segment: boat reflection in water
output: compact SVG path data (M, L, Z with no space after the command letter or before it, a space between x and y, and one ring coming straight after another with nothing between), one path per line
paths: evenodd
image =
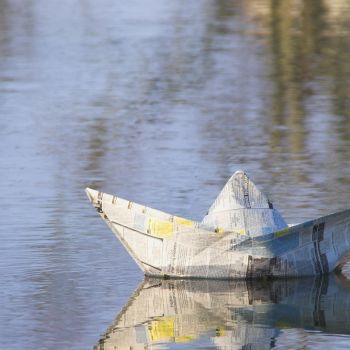
M171 348L176 342L176 349L200 348L235 349L247 349L294 348L294 344L308 343L317 348L320 344L329 347L331 343L345 341L349 344L350 324L350 282L340 275L331 275L320 278L266 281L226 281L204 280L168 280L146 279L138 288L94 349L99 350L134 349L157 349Z

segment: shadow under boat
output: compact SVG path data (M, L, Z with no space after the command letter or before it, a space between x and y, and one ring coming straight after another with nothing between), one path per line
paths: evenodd
M331 274L320 277L268 281L248 280L215 281L211 280L161 280L147 277L140 285L93 350L152 349L165 344L176 343L191 343L200 339L220 348L250 348L269 349L275 344L283 340L283 331L287 329L310 330L334 334L350 334L350 282L342 275ZM312 337L315 332L302 335Z

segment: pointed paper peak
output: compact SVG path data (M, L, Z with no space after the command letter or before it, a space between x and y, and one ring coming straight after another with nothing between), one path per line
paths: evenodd
M251 236L256 236L273 232L287 227L287 225L281 216L268 199L256 186L249 178L247 174L243 171L237 171L230 178L210 208L207 215L203 219L202 223L211 226L220 227L225 229L234 231Z
M90 201L90 202L94 202L94 201L96 198L98 194L98 191L92 189L87 187L86 189L85 187L85 191Z
M268 199L255 185L244 171L240 170L235 172L227 182L209 210L209 213L213 212L236 209L273 209L272 205Z

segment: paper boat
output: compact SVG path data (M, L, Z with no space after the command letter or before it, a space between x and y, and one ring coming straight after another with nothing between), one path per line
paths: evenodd
M273 342L277 348L295 349L297 344L315 344L321 339L323 343L329 338L334 342L328 345L329 350L337 343L336 333L340 335L345 342L345 335L350 334L350 304L349 281L340 276L330 275L330 276L268 281L257 281L169 280L146 279L132 295L94 349L99 350L116 349L120 350L139 349L169 349L172 343L179 343L178 348L195 348L192 343L201 344L201 349L213 348L224 349L270 349ZM320 331L329 335L320 338Z
M289 227L279 213L267 198L254 184L243 171L238 171L228 181L202 221L198 222L163 212L111 195L88 188L86 190L88 197L102 217L145 274L151 276L186 278L207 278L224 279L274 277L305 276L325 274L343 266L348 257L350 249L350 209Z

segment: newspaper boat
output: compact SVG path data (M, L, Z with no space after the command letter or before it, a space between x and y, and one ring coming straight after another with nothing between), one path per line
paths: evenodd
M282 217L265 195L254 184L242 170L232 175L210 208L202 222L198 222L150 208L124 199L88 188L86 192L90 200L101 216L133 258L145 275L181 278L209 278L220 279L286 277L307 276L325 274L343 266L348 258L350 247L350 210L339 212L289 227Z

